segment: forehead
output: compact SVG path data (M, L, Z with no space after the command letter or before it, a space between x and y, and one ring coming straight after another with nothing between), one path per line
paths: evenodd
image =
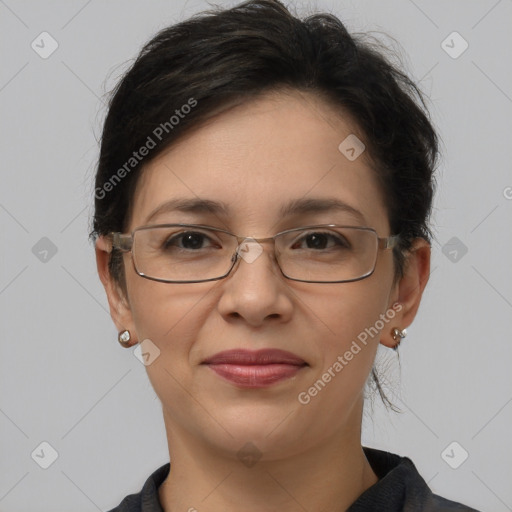
M297 91L269 93L241 104L210 119L183 137L145 167L137 185L132 203L131 228L144 224L149 214L162 203L177 199L202 199L216 201L225 205L232 222L248 223L252 226L264 229L275 225L287 204L306 199L336 199L362 212L369 225L380 230L387 230L387 216L375 173L365 150L356 159L352 157L363 148L353 144L363 139L355 123L315 95Z

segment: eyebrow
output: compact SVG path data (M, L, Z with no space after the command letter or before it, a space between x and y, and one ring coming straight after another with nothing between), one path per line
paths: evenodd
M319 213L335 211L339 211L350 214L362 223L365 224L366 220L364 216L360 211L346 203L336 198L303 198L301 199L294 200L281 208L279 213L282 217L311 213Z
M364 216L360 211L346 203L336 198L300 198L292 201L280 208L279 213L279 217L287 217L310 213L321 213L335 211L339 211L350 214L363 224L367 224ZM178 211L190 213L219 215L228 216L229 212L229 207L221 202L207 199L193 198L177 198L165 202L152 211L146 219L146 223L160 214Z
M227 215L228 211L228 207L223 203L206 199L194 198L189 199L185 198L177 198L165 202L152 211L146 219L147 223L153 218L160 214L172 212L176 211L192 213L209 213L213 215Z

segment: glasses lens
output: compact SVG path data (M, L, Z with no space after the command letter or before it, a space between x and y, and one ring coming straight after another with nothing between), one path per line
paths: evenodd
M223 278L233 266L233 257L237 248L237 237L221 231L195 226L166 225L148 228L142 228L135 231L132 251L135 267L139 274L154 279L175 282L197 282ZM375 266L378 249L378 235L369 228L311 227L291 230L275 237L276 255L283 273L287 277L296 280L314 282L339 282L356 280L371 274Z
M378 236L373 230L360 228L329 228L313 227L308 229L294 230L280 235L276 241L276 248L282 271L289 278L298 280L316 282L325 282L348 281L359 279L372 273L374 269L378 250Z
M219 231L191 226L159 226L135 230L134 237L133 254L135 267L140 274L155 279L174 281L199 281L218 278L226 274L232 266L232 257L237 245L236 238L228 234Z

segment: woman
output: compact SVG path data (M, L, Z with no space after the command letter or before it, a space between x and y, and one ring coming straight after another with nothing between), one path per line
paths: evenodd
M428 226L437 153L437 135L422 108L422 96L413 83L374 49L350 36L337 18L323 13L299 21L277 0L255 0L228 10L206 13L161 31L148 43L115 90L104 126L96 183L94 229L98 270L123 347L138 345L152 385L161 400L171 462L151 474L141 492L127 497L113 511L260 511L475 510L434 495L408 458L361 446L361 425L365 386L370 377L386 401L373 366L378 343L396 350L416 314L430 271L430 234Z

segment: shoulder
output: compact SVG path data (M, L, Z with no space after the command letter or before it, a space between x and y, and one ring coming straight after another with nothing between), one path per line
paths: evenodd
M431 494L428 498L422 509L421 508L422 512L480 512L475 509L461 503L449 500L440 496L433 494ZM411 512L414 509L410 508Z
M118 506L108 511L109 512L138 512L143 511L141 503L140 492L135 494L131 494L125 497Z
M433 493L419 473L410 458L373 448L363 447L365 455L373 470L379 479L376 483L364 492L349 509L350 512L362 512L386 510L388 512L396 511L413 512L478 512L478 511L461 503L449 500Z
M168 474L170 469L170 463L166 463L153 472L148 478L144 484L140 492L128 495L121 502L118 506L107 512L163 512L159 499L158 490L160 484L164 481Z

